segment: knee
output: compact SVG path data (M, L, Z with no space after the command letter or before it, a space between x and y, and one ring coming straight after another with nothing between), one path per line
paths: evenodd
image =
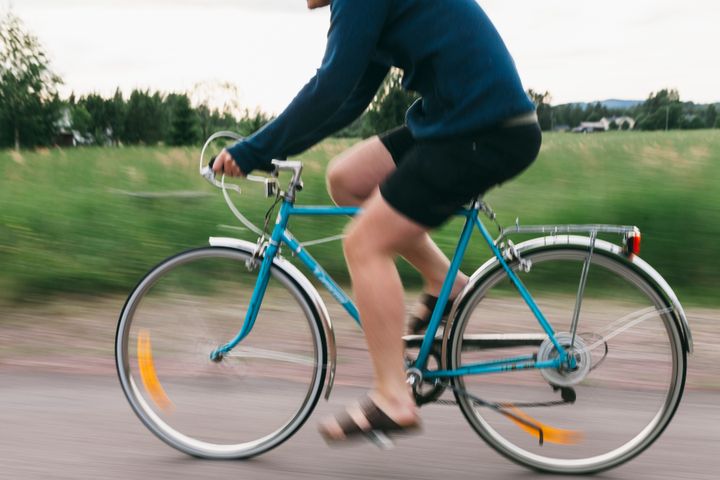
M372 239L368 238L365 231L361 228L357 228L357 224L353 222L348 229L343 240L343 249L347 262L352 263L357 260L360 261L367 258L372 251Z
M343 251L347 260L349 261L356 256L361 255L358 250L361 245L360 239L356 229L352 227L352 223L351 226L348 228L342 241Z
M335 203L339 205L345 205L350 185L349 186L348 176L346 172L338 163L335 159L330 164L327 171L326 178L328 192Z
M348 169L342 162L333 161L328 168L326 177L327 183L327 189L332 199L337 205L344 206L355 206L360 205L363 201L365 196L361 190L356 177L357 172L353 173L352 169Z
M384 234L372 225L355 220L350 225L346 232L343 242L343 249L345 257L348 263L361 264L380 258L391 258L397 255L397 250L393 244L386 239Z

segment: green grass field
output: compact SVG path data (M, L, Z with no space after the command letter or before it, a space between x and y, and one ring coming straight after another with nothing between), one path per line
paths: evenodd
M0 151L0 303L36 301L63 294L95 295L128 291L149 267L179 250L205 245L210 235L238 236L253 241L255 236L246 231L224 228L237 224L219 193L197 176L197 149L158 148L94 148L13 152ZM639 225L643 233L643 257L657 268L687 301L712 304L720 303L716 290L720 253L720 130L647 133L621 132L593 135L547 134L539 160L521 177L489 193L485 199L494 207L502 224L511 225L518 216L521 223L610 223ZM349 140L329 140L300 157L305 163L305 189L298 198L304 204L328 203L323 177L327 161L354 142ZM297 219L290 228L303 241L341 232L347 219ZM333 275L347 280L339 242L310 248L312 252ZM238 206L259 222L269 204L255 185L247 185L246 195L235 197ZM452 251L460 226L454 220L434 235L446 252ZM463 268L470 271L490 255L488 249L476 241ZM406 265L402 267L411 285L419 280ZM159 198L146 194L171 194ZM182 196L189 191L197 197Z

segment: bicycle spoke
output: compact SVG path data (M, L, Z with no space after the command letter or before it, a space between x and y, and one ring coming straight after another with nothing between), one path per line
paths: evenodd
M316 362L312 357L290 354L277 351L251 347L237 347L223 358L249 358L273 360L282 361L295 364L313 366Z
M252 258L252 252L234 249L210 247L190 251L171 258L157 267L138 285L124 308L118 333L118 359L121 382L133 408L143 421L158 437L177 449L195 456L211 458L247 458L275 447L290 437L305 421L322 393L327 350L321 325L304 296L284 273L272 267L267 292L267 307L261 310L250 334L221 361L213 361L209 355L219 344L236 335L239 327L238 316L246 312L258 274L247 270L246 262Z
M519 275L562 345L576 345L575 356L577 368L564 364L557 368L522 369L489 375L462 375L452 380L454 386L465 392L496 401L500 409L487 408L491 402L476 403L473 397L455 391L459 406L476 432L499 452L518 462L538 470L573 474L596 472L616 466L637 455L658 437L672 417L682 393L685 365L682 341L674 316L674 309L648 280L623 258L607 251L598 241L591 253L591 244L584 240L571 247L539 245L536 251L525 251L522 256L533 265L530 271L520 271ZM538 352L538 340L546 341L535 316L528 312L526 303L515 295L514 284L505 271L497 270L483 276L466 299L453 324L448 342L451 369L537 353L544 359L556 358L557 348L552 345ZM558 388L563 401L547 397L549 387ZM508 411L527 421L519 423L507 416ZM533 414L525 417L513 409L523 409ZM541 434L545 445L537 444Z
M648 308L636 311L624 316L617 320L607 327L603 333L598 334L601 338L589 346L587 350L592 350L606 343L613 338L622 333L657 315L661 315L672 312L673 308L658 309L654 307L648 307ZM637 316L639 318L633 318Z
M570 332L571 332L572 337L570 345L574 345L581 307L585 289L586 287L588 274L594 248L596 236L595 231L591 235L591 243L589 252L583 263L583 266L574 309Z

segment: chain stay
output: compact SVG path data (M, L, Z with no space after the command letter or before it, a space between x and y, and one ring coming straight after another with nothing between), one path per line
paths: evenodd
M471 400L474 405L492 409L516 422L520 423L536 431L537 431L540 445L544 444L544 433L542 427L507 410L507 408L520 408L547 407L564 405L574 403L575 399L575 395L574 390L557 387L552 387L556 390L561 389L563 400L558 401L538 402L506 403L488 402L472 394L461 388L455 386L448 382L437 382L444 388L449 388L455 393ZM458 401L437 399L434 403L447 406L456 406Z

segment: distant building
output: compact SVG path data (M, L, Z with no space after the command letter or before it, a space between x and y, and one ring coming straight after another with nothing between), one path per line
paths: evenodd
M582 122L579 126L572 129L572 132L579 133L589 133L609 131L612 124L614 123L617 127L617 129L622 130L626 129L629 130L633 129L635 125L635 121L633 118L626 116L621 116L619 117L614 117L608 118L604 117L598 121L594 122Z
M635 124L635 120L631 117L627 116L620 116L618 117L611 117L610 122L612 124L613 120L620 130L626 129L630 130L634 129ZM627 123L627 127L623 126Z
M55 126L58 131L55 142L58 146L69 147L75 147L79 145L87 145L92 143L92 139L85 138L77 131L72 129L72 118L70 108L65 107L61 111L60 119L55 122Z
M586 133L603 132L609 130L609 126L610 122L606 118L602 118L600 121L594 122L582 122L579 126L572 129L572 132L579 133Z

